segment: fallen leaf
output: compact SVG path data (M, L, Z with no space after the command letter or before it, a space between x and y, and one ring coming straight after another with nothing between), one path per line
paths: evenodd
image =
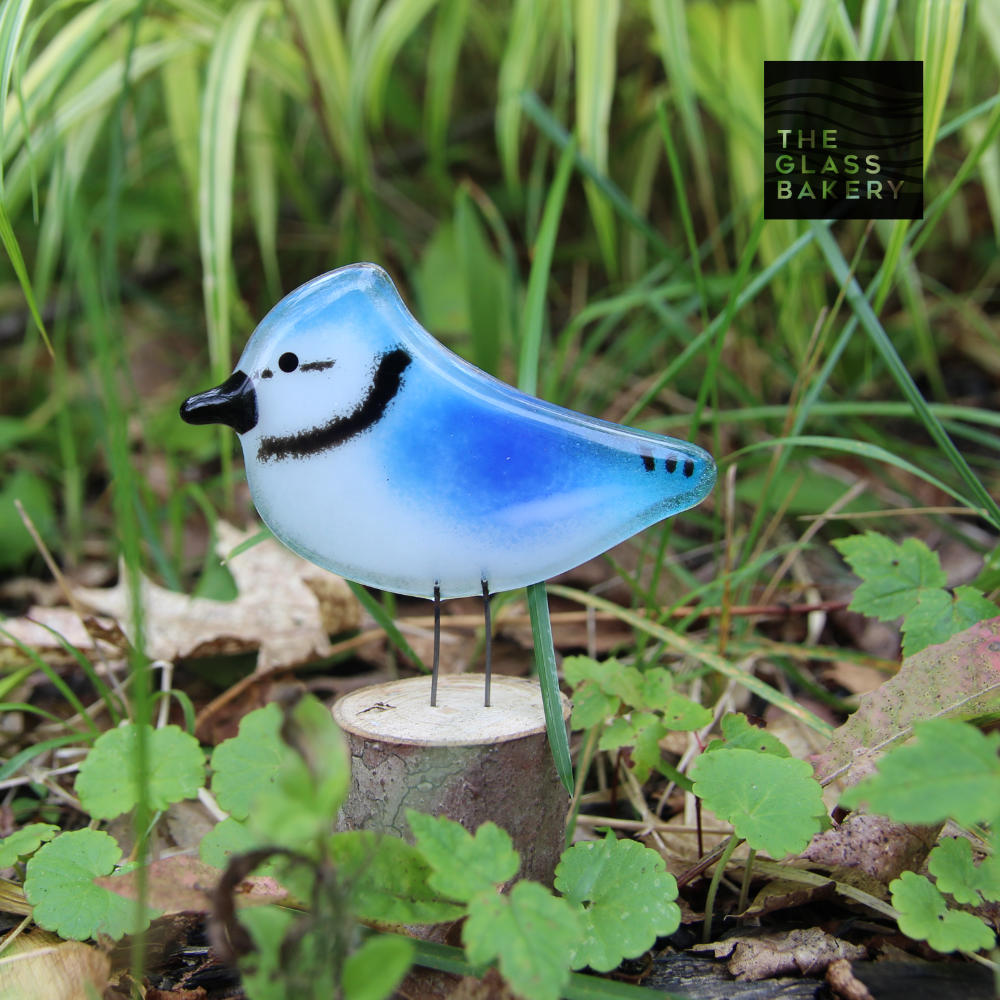
M12 669L22 665L30 665L33 661L17 644L16 640L43 656L47 663L55 667L70 665L75 662L72 656L59 641L59 637L92 660L121 659L121 647L119 642L107 640L118 632L113 619L88 619L85 623L75 611L67 607L32 606L26 615L20 618L8 619L0 623L9 636L0 633L0 665L5 669Z
M83 1000L100 995L108 984L111 964L109 956L95 947L74 941L62 941L57 935L36 928L13 939L5 950L3 963L0 967L0 996L22 1000Z
M789 972L798 972L804 975L821 975L831 962L841 959L857 960L866 956L866 949L834 937L819 928L793 930L789 932L752 935L736 935L718 942L694 946L691 950L697 952L712 952L716 958L729 957L727 968L738 980L757 981Z
M864 983L854 976L850 962L846 959L836 959L827 967L826 976L826 982L834 993L843 1000L875 1000Z
M764 914L829 898L834 894L834 883L832 879L818 885L812 885L778 878L764 885L740 917L758 917Z
M161 587L144 577L140 582L145 611L144 624L145 652L153 659L173 660L256 650L258 671L309 662L328 654L329 635L358 628L361 618L360 607L345 580L304 560L270 538L240 553L228 563L240 596L229 602L186 596ZM124 577L114 587L103 589L77 588L75 597L97 612L115 618L130 637L132 628L131 600ZM223 557L252 535L219 521L217 550Z
M911 826L892 821L887 817L853 811L835 828L817 834L800 856L804 860L829 868L844 867L860 870L884 885L898 876L903 870L917 870L935 843L940 826Z
M953 715L974 715L995 704L1000 693L1000 617L976 624L943 643L929 647L905 659L898 674L874 691L861 697L858 710L833 735L827 748L813 758L817 778L824 782L841 774L851 765L856 751L881 748L893 740L908 733L913 722L923 719Z
M220 870L191 856L177 855L151 863L146 872L146 902L164 914L191 912L205 913L212 909L211 895L215 890L222 875ZM238 905L248 905L279 902L288 895L272 878L261 876L249 876L238 885L235 895ZM128 899L136 899L138 873L134 870L126 873L95 878L95 883Z

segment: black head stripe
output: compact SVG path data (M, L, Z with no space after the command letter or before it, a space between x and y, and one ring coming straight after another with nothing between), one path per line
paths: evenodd
M262 437L258 451L258 460L306 457L341 445L372 427L382 418L403 384L403 373L412 361L410 354L402 348L397 348L379 357L370 389L351 413L334 418L325 424L287 436Z

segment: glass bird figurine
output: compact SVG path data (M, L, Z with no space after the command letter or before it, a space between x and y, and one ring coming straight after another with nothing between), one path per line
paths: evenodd
M181 417L191 424L226 423L239 434L254 504L266 525L288 547L317 564L361 584L435 600L435 654L439 650L440 599L482 594L487 616L487 706L489 702L489 596L494 593L537 583L582 563L654 523L698 504L713 488L716 472L712 456L693 444L605 422L531 397L474 368L436 341L411 315L384 269L360 262L317 277L286 296L268 313L252 335L233 374L222 385L188 398L181 407ZM435 702L438 659L435 655L431 701Z

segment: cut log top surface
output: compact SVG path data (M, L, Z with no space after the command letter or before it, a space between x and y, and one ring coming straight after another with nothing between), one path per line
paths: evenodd
M491 707L484 707L484 676L480 674L444 675L439 679L437 707L430 706L430 677L419 677L385 683L357 690L340 699L333 707L333 718L342 729L368 740L416 746L469 746L501 743L546 731L540 688L537 682L500 675L492 678ZM563 717L569 717L569 701L563 696Z

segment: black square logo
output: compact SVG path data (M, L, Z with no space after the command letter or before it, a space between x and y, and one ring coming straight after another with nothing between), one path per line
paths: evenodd
M844 61L764 61L765 106L765 219L914 219L923 218L923 64L919 61L876 62Z

